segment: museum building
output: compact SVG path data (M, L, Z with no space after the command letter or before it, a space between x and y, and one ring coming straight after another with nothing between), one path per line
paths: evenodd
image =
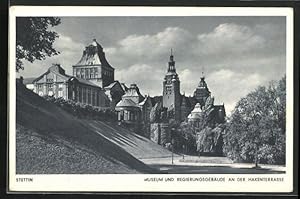
M107 107L114 108L117 103L121 100L121 97L125 92L123 88L119 82L114 80L114 68L107 62L102 46L94 39L84 50L81 58L77 64L73 65L73 76L67 75L62 67L58 64L53 64L47 71L37 78L31 79L33 78L24 79L24 83L28 89L30 89L41 96L52 96L56 98L62 98L66 100L71 100L85 104L98 107Z
M62 98L66 100L71 100L85 104L93 106L102 107L109 107L109 98L105 95L105 91L98 86L86 80L79 78L70 76L66 74L64 69L58 64L53 64L47 71L37 78L32 82L33 86L33 91L41 96L52 96L56 98Z

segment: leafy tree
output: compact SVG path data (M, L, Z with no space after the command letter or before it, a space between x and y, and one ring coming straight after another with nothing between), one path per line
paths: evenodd
M222 147L223 143L222 139L224 130L224 124L220 124L213 128L207 126L197 133L196 136L197 152L202 153L208 153L218 155L222 155Z
M161 105L158 101L158 103L156 103L154 107L153 106L150 112L150 122L153 123L158 122L160 115Z
M285 77L277 83L271 82L268 87L261 86L240 100L237 104L231 116L227 125L226 134L224 137L224 151L227 156L236 161L254 162L257 167L259 162L274 164L274 163L285 164L285 114L286 110L285 93Z
M185 147L183 152L186 153L194 153L196 150L196 137L195 128L190 123L186 122L182 122L179 127L178 130L180 134L180 137L183 143L184 147Z
M53 48L53 44L58 35L57 33L48 29L49 27L53 27L58 25L61 23L60 18L56 17L17 17L16 20L16 71L19 71L20 69L24 69L22 60L25 59L31 62L38 60L43 60L47 56L51 56L56 55L60 53Z

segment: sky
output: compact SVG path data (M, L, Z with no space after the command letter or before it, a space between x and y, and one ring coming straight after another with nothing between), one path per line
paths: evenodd
M94 38L102 45L108 61L115 69L115 79L127 84L136 83L142 94L151 96L162 95L162 82L167 70L167 65L172 47L177 70L181 84L181 93L187 96L192 95L198 83L203 72L210 91L215 98L215 104L225 104L226 112L230 114L238 100L261 85L266 85L273 80L279 80L284 76L286 68L286 26L285 17L261 17L249 16L239 17L188 16L184 17L61 17L61 24L52 29L58 33L59 37L54 44L55 49L61 51L59 55L48 58L42 61L36 61L32 63L24 61L25 70L18 73L24 77L36 77L43 73L54 63L60 63L65 70L67 74L72 74L72 68L80 59L84 49Z

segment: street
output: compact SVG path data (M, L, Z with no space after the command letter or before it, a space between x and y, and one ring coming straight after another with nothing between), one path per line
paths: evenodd
M285 173L285 167L276 165L259 165L259 168L254 168L254 164L246 163L233 163L225 157L209 157L187 156L184 157L176 154L173 158L173 165L172 162L172 157L150 158L146 159L139 159L146 164L151 167L159 170L164 173L173 174L233 174L274 174Z

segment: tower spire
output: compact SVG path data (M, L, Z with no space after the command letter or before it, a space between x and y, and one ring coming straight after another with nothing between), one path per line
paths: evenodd
M204 66L202 66L201 79L204 78L205 78L204 71L205 70Z
M175 65L175 63L173 54L173 50L171 47L171 51L170 58L168 64L168 72L176 72Z

